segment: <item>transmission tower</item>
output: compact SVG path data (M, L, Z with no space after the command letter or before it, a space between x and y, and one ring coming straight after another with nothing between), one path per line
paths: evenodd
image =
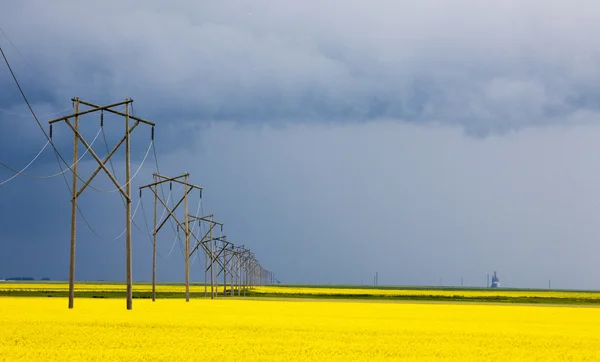
M208 231L203 235L201 239L198 239L196 235L192 234L196 241L196 246L188 253L189 257L201 247L208 256L209 264L205 269L205 286L206 284L206 273L210 268L211 292L211 300L216 297L215 293L216 289L214 284L215 280L214 268L213 266L215 262L224 267L220 260L215 257L215 249L213 234L213 229L215 225L220 225L222 233L223 228L223 224L213 220L213 214L201 217L197 217L192 215L188 215L188 221L207 222L209 225Z
M183 203L185 216L188 214L188 195L194 190L198 190L200 194L200 199L202 196L202 187L188 183L189 174L187 173L174 177L168 177L156 173L153 174L154 182L150 184L139 187L140 191L140 197L143 189L148 188L154 193L154 218L153 241L153 260L152 283L152 300L155 301L156 295L156 238L158 233L166 223L170 219L174 220L179 228L184 229L185 239L185 286L186 302L189 302L189 267L190 263L189 260L190 237L191 233L189 223L189 218L185 217L183 225L175 214L176 209ZM158 188L162 183L170 182L171 190L173 182L183 185L184 189L183 195L177 203L172 208L167 205L168 200L163 200L158 193ZM157 207L159 201L168 213L167 217L157 226Z
M130 115L129 109L133 100L129 99L105 106L100 106L87 102L82 101L78 98L73 98L75 113L49 121L50 127L50 135L52 135L52 125L63 120L72 130L74 134L73 162L72 171L73 175L72 182L72 205L69 285L69 309L73 308L74 300L74 282L76 239L76 221L77 199L101 170L105 172L109 178L115 185L126 201L126 259L127 309L132 310L132 275L131 240L131 188L130 161L130 136L133 130L141 123L152 126L152 139L153 141L155 123ZM79 131L79 116L99 111L105 111L125 117L125 134L108 155L102 161ZM77 174L78 164L78 148L80 141L98 164L97 168L78 191L77 187L77 180L82 178ZM123 143L125 142L126 183L123 187L105 165ZM112 108L125 105L125 113ZM92 108L80 112L80 104ZM137 122L130 127L131 118ZM74 124L69 120L74 118Z
M233 282L233 276L235 272L232 267L233 252L234 244L226 240L226 236L222 236L215 239L215 248L216 252L214 256L214 261L221 261L217 263L220 268L217 269L216 279L218 284L219 275L223 274L223 296L226 296L227 290L227 274L229 274L232 282ZM233 283L231 287L233 288ZM216 294L218 295L218 290Z

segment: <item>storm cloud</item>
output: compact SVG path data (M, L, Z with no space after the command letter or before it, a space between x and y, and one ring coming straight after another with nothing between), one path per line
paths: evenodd
M0 35L0 42L43 124L70 106L72 96L103 104L133 97L136 114L157 122L157 149L164 173L191 172L193 181L206 187L204 208L222 216L229 237L256 250L260 260L290 282L368 282L376 269L385 283L423 284L455 283L461 276L479 286L493 267L513 286L544 286L550 277L558 287L595 288L592 255L597 254L598 172L594 159L599 128L600 40L593 36L600 30L600 7L593 1L507 1L497 2L428 0L424 1L331 1L309 2L235 1L210 2L106 1L93 3L25 1L2 4L0 25L15 47ZM64 279L68 252L69 195L60 177L45 181L20 178L0 189L2 209L0 275L35 273ZM17 168L27 163L45 142L7 71L0 72L0 160ZM81 242L78 269L82 278L122 279L124 258L120 242L109 245ZM117 194L106 197L91 192L81 205L106 235L118 235L122 223L114 211L121 205ZM148 279L148 238L136 230L135 275ZM178 250L164 262L164 279L182 279ZM138 166L148 146L149 130L135 134L133 158ZM43 174L57 172L54 156L48 151L31 170ZM54 129L60 152L69 155L72 139L67 127ZM134 182L134 189L149 180L153 168L151 157ZM37 227L24 232L24 220L34 211L41 216ZM98 118L88 118L83 131L93 137L98 128ZM113 124L106 130L112 143L122 130ZM80 225L81 240L95 238ZM165 235L165 255L170 249L173 235ZM108 180L100 179L96 186L110 188ZM0 182L12 174L3 169ZM89 171L91 160L82 167Z

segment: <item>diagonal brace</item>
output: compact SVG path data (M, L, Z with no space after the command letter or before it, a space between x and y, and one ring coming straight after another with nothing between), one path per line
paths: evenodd
M132 202L128 194L123 190L119 183L112 174L106 167L102 162L95 152L87 142L75 128L67 118L65 121L73 131L79 140L88 148L89 152L99 164L100 167L105 171L107 175L116 186L127 201ZM131 182L128 179L127 182Z
M174 212L185 199L188 194L194 189L190 188L185 193L175 206L174 206L172 210L166 206L164 202L163 203L163 204L172 216L172 212ZM158 233L165 224L169 217L166 217L157 228L155 232ZM160 200L162 202L162 200L155 190L152 187L151 189L153 192Z
M89 179L81 188L77 193L77 197L80 196L83 191L87 188L93 179L98 173L102 168L99 165L91 175ZM106 164L113 155L126 139L127 135L120 140L109 154L105 158L102 163ZM130 135L134 129L139 125L139 122L136 122L130 129L128 132Z
M197 241L197 245L193 248L189 255L191 257L200 245L201 244L206 252L209 253L210 253L205 247L203 244L204 244L205 240L209 234L212 229L213 229L214 225L210 225L209 229L204 235L201 240L197 240L199 239L194 235L194 237Z
M171 210L165 202L159 197L158 196L157 192L155 192L154 188L151 188L151 189L161 203L165 208L168 211L169 215L163 222L164 225L164 221L168 220L169 217L172 217L174 220L184 231L187 235L187 231L185 227L185 226L182 225L177 218L173 213L174 210Z

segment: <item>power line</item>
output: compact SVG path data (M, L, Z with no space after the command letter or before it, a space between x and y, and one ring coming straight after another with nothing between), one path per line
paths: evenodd
M141 123L153 126L151 141L145 156L136 173L141 169L152 147L154 136L154 123L134 116L130 116L128 107L132 100L126 97L125 101L104 106L100 106L87 102L82 101L78 98L72 98L75 105L75 114L57 118L48 122L51 126L55 123L64 121L73 131L75 138L72 158L77 159L79 141L89 148L88 143L79 132L79 116L86 114L104 110L121 115L125 117L125 135L117 144L103 162L93 150L91 153L98 165L96 169L84 184L78 192L77 187L77 167L73 171L73 176L71 226L70 266L69 279L69 309L73 309L74 289L76 231L77 199L96 176L100 170L104 170L110 179L126 199L126 261L127 309L132 310L133 289L132 284L132 267L131 228L132 224L131 203L131 184L132 178L130 174L130 133ZM122 144L124 141L126 154L125 165L126 177L127 181L125 191L109 170L104 165L107 161ZM125 114L110 108L123 104L127 105ZM93 108L82 112L78 111L80 104ZM71 124L68 119L75 116L75 126ZM134 119L136 123L130 127L130 119Z
M44 129L35 113L18 80L1 46L0 47L0 52L10 73L22 96L37 124L47 140L49 141L54 151L61 170L61 175L64 172L60 164L60 160L73 172L72 166L69 166L69 164L60 153L50 137L49 136ZM80 180L84 182L86 181L74 172L75 176ZM97 191L101 191L94 188L89 186ZM67 180L64 181L68 184Z
M110 152L106 136L106 133L104 132L103 121L104 111L101 111L101 129L106 150L107 154L111 153ZM116 179L116 173L113 162L112 157L110 158L109 159L109 164L112 172ZM131 222L137 230L143 234L145 234L144 233L132 218ZM125 199L121 193L119 193L120 199L124 207L126 207ZM149 238L152 234L148 234ZM141 202L141 196L140 198L139 202L140 200Z
M68 163L60 155L58 151L52 142L51 139L46 132L37 117L33 109L22 88L19 83L1 46L0 47L0 52L10 72L12 77L29 109L40 129L44 135L51 144L56 152L61 158L66 165Z
M79 193L81 193L85 187L89 187L97 191L104 192L89 185L96 173L87 181L80 177L74 169L79 159L76 159L73 166L69 166L69 164L60 153L50 137L46 132L40 122L22 88L1 46L0 52L22 97L38 126L44 135L48 142L44 147L44 149L50 144L53 150L63 178L68 189L74 195L72 202L88 226L94 231L86 220L76 203L77 196L75 186L77 179L82 181L86 184ZM261 275L256 273L262 272L262 268L251 251L242 247L242 251L238 258L241 256L243 265L240 265L239 287L241 290L243 282L244 290L244 296L246 293L246 289L253 287L257 282L261 283ZM130 224L128 224L127 231L127 272L127 308L131 309L132 292L131 269L131 261ZM71 263L69 296L69 307L72 308L73 302L74 290L73 286L74 282L74 252L75 238L74 234L75 226L75 221L72 221ZM78 139L86 145L98 163L100 164L99 169L104 168L110 178L117 185L117 190L108 192L122 191L123 187L116 180L103 165L106 161L102 162L91 149L91 145L88 145L76 129L74 129L76 140L74 155L77 151ZM127 214L128 223L132 223L133 216L130 213L130 201L131 199L129 186L133 178L129 177L129 136L130 130L127 129L126 137L127 143L127 166L126 170L128 179L126 184L127 188ZM140 171L152 148L156 167L158 173L160 173L159 164L154 143L152 139L140 166L133 177ZM186 249L186 301L189 301L189 255ZM73 174L73 188L72 191L65 176L62 164L66 165ZM102 107L83 102L85 104L89 106L95 107L95 109L81 113L82 115L88 113L111 107L110 106ZM213 243L211 241L211 283L212 285L213 261L213 250L212 252ZM78 116L77 109L75 114L60 118L51 122L56 122L62 120L68 120L69 117ZM186 225L186 248L189 248L189 227ZM109 109L110 112L121 114L127 117L125 121L129 121L129 114L126 115ZM168 217L171 226L175 232L172 217ZM137 120L154 126L154 124L150 122L136 118ZM187 215L187 197L185 200L186 218L192 215ZM164 188L161 182L160 187L164 200ZM72 211L72 220L75 220L75 210ZM202 202L200 202L199 209L203 209ZM75 100L79 106L79 99L75 99ZM139 204L143 205L140 197ZM168 207L168 200L164 206ZM185 174L186 182L187 185L187 174ZM212 218L211 214L211 223L213 223ZM2 31L5 37L7 35ZM125 102L131 102L129 99ZM106 141L105 134L103 137ZM111 154L107 157L110 159ZM244 279L242 282L242 274Z
M144 234L151 236L154 234L150 232L150 231L143 203L142 201L142 208L144 219L144 223L145 221L147 231L145 232L138 227L136 226L137 229ZM164 220L164 217L167 211L165 207L161 215L158 220L161 224ZM171 198L172 194L172 189L169 193L168 197L166 199L167 204ZM182 190L184 186L181 186L177 191ZM150 238L151 243L152 243L152 239Z
M155 164L157 174L160 174L160 170L156 149L154 143L152 143L152 147ZM168 198L165 198L165 194L162 182L159 186L163 199L166 199L168 204ZM171 226L172 230L175 232L177 232L176 228L172 219L168 217L168 221ZM133 102L131 105L131 111L132 115L135 115L135 112ZM171 189L170 192L172 191ZM161 218L162 220L162 215Z
M176 234L169 252L166 256L162 256L157 250L157 255L162 258L160 259L165 259L169 258L173 251L176 244L177 244L177 240L179 239L179 236L180 235ZM152 241L151 238L150 240Z
M122 191L126 186L130 184L137 175L143 166L149 153L152 146L153 140L152 140L140 165L136 171L127 183L120 187L113 190L105 191L103 192L109 193L113 193L118 191Z
M5 112L5 113L20 117L28 117L31 115L26 114L22 114L10 111L6 109L2 108L0 108L0 111ZM46 117L47 116L52 116L60 114L65 112L72 108L70 107L69 107L60 111L51 113L43 114L42 116Z
M15 45L3 30L0 26L0 31L8 41L10 44L19 55L25 62L27 62L30 67L34 68L30 61L29 60L25 58Z
M153 143L153 153L156 169L156 173L159 174L160 174L159 164L157 156L156 149ZM165 199L165 195L164 190L162 182L159 186L163 199ZM176 230L173 220L172 221L169 217L169 224L170 224L173 231L177 231Z
M79 205L76 205L79 214L82 218L87 226L92 232L95 235L100 239L105 242L110 242L115 241L122 237L125 233L127 229L126 228L117 236L113 238L109 239L102 237L91 225L87 220L80 208ZM138 204L137 204L131 217L132 221L135 216L137 212L140 205L140 200L138 200Z
M50 143L48 140L44 147L36 157L24 168L20 171L16 170L11 167L0 161L0 165L11 171L16 174L8 180L0 184L0 186L14 178L19 175L31 178L38 179L47 179L55 177L60 175L67 171L68 169L61 170L61 172L55 174L43 176L33 175L25 173L24 172L33 162ZM93 145L100 134L100 130L99 130L87 149L71 166L71 168L75 166L89 151ZM97 191L101 191L102 190L94 189Z
M2 182L0 182L0 186L2 186L20 175L36 161L49 144L48 140L45 145L43 147L37 154L23 169L19 171L15 171L11 168L8 168L15 173L13 176ZM3 166L6 166L1 162L0 160L0 164Z

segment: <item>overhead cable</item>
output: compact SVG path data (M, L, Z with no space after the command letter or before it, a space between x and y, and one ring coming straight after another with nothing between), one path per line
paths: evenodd
M50 143L48 140L42 149L34 158L34 159L21 170L19 171L11 167L0 161L0 165L16 174L0 184L1 186L11 180L18 176L24 176L29 178L40 179L47 179L55 177L65 173L68 169L62 169L61 167L61 172L56 173L51 175L44 175L42 176L29 174L24 172L41 154L46 148ZM72 164L70 168L73 168L89 151L95 142L98 137L100 133L100 129L92 141L86 149L86 151Z

